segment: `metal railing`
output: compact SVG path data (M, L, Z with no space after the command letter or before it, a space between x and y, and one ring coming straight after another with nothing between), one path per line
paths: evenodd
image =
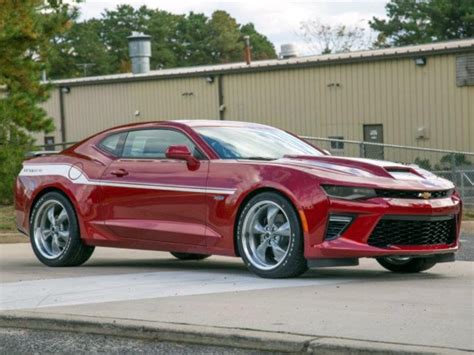
M464 203L467 208L474 209L474 152L466 152L389 144L374 143L361 141L336 139L306 136L300 136L304 139L320 148L328 151L333 155L339 156L358 157L386 160L407 164L415 164L453 182L456 186L463 199ZM76 143L77 142L66 142L53 144L36 146L36 155L48 152L55 153L57 147L64 149Z
M65 142L63 143L58 143L39 145L35 145L34 147L36 151L41 152L45 151L48 152L48 151L57 152L58 150L54 148L58 147L61 149L65 149L68 147L73 145L77 143L78 142Z
M456 186L463 199L465 206L470 209L474 209L474 152L468 152L427 148L366 142L361 141L336 139L317 137L302 136L302 138L320 148L324 149L337 156L357 157L386 160L407 164L415 164L437 175L452 181Z

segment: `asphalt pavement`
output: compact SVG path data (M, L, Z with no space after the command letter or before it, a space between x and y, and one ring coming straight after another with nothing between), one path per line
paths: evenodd
M474 234L471 234L465 233L461 235L460 242L461 244L460 249L456 255L456 259L458 260L469 261L474 261Z
M131 349L160 349L164 352L181 353L190 352L207 353L233 351L240 348L299 351L336 349L340 352L384 348L388 351L425 352L438 353L474 351L473 303L474 275L474 236L462 235L462 247L457 262L440 264L425 273L406 275L389 273L371 259L363 259L359 267L312 269L300 278L283 280L265 280L252 275L238 258L214 257L198 262L177 261L167 253L144 251L97 248L91 260L79 268L47 268L37 261L28 244L0 245L0 329L0 344L4 344L0 351L6 353L17 345L19 352L28 353L58 345L69 351L127 353ZM91 347L86 349L83 342L71 336L71 332L89 334ZM27 343L38 344L34 350ZM215 345L226 346L216 350ZM72 340L64 344L63 338Z

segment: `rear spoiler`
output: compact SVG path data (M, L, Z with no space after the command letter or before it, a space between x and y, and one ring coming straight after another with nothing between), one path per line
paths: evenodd
M44 156L58 154L61 152L59 151L31 151L26 153L26 157L29 158Z

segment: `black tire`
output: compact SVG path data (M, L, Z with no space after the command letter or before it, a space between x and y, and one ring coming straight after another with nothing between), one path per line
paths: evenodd
M44 264L51 267L58 267L77 266L86 262L91 256L95 248L84 244L81 239L78 221L74 208L69 200L65 196L58 192L49 192L44 195L37 201L33 207L30 219L30 228L29 232L30 240L33 250L37 258ZM43 256L38 246L35 241L34 232L34 222L42 206L51 201L57 201L63 206L67 213L69 229L69 237L60 255L54 258L48 258Z
M376 259L378 263L386 269L393 272L398 273L416 273L428 270L437 264L435 258L426 257L412 258L404 262L397 261L397 262L392 261L389 257L382 257Z
M266 278L287 278L296 277L306 272L308 268L306 259L304 257L304 238L298 214L292 204L284 197L278 193L270 192L263 192L253 197L244 207L239 215L236 233L236 240L239 253L249 270L261 277ZM287 253L279 264L274 269L266 270L259 268L248 256L245 251L243 237L245 232L243 229L245 220L247 215L251 210L253 206L264 201L270 201L276 204L280 209L284 211L291 227L291 236L288 243L287 249Z
M207 258L211 256L212 255L200 254L186 253L174 252L170 252L173 256L180 260L202 260Z

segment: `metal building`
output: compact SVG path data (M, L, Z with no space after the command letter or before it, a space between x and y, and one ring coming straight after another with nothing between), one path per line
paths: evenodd
M149 71L141 74L132 73L53 81L54 89L50 99L44 106L55 121L57 129L53 134L40 138L38 144L79 140L104 129L129 122L174 119L205 119L253 121L272 125L307 136L330 137L464 151L474 151L474 39L423 45L319 56L299 57L253 62L249 65L241 63ZM345 149L336 145L333 149Z

